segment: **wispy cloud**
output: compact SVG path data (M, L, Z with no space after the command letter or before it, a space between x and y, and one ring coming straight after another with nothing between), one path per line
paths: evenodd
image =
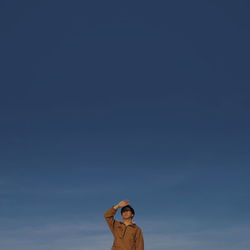
M94 222L86 221L83 223L52 223L21 227L7 230L2 226L0 229L0 249L11 250L59 250L95 250L110 249L112 242L112 236L104 222L100 221ZM149 222L142 223L145 241L146 250L163 250L167 249L182 250L236 250L248 250L250 246L249 233L250 235L250 227L245 226L231 227L227 227L219 229L207 229L197 230L185 228L178 231L178 227L171 230L171 224L165 224L158 221Z
M60 249L64 250L71 249L69 250L87 249L91 250L98 249L102 249L102 245L103 246L108 249L108 245L109 246L112 239L105 227L104 223L98 223L87 222L83 223L73 224L68 223L46 224L42 225L28 226L19 227L19 228L6 229L2 227L0 230L1 234L0 239L0 249L11 250L17 250L52 249L58 250Z
M153 233L145 234L145 240L149 247L149 249L157 249L161 250L165 249L186 250L194 250L198 249L207 250L213 249L214 250L224 250L228 249L233 250L237 249L240 250L247 250L250 246L250 242L249 238L250 228L246 228L227 228L219 230L206 230L198 232L187 232L183 233L179 232L164 234L160 233L156 234Z

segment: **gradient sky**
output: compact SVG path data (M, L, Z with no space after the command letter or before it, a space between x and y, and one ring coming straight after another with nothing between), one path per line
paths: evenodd
M0 250L109 250L113 239L103 219L104 211L121 200L129 199L136 212L135 222L143 229L146 250L248 250L250 246L250 165L250 87L249 83L250 31L249 1L212 0L146 1L71 1L57 0L29 1L5 0L0 3L1 84L0 104Z

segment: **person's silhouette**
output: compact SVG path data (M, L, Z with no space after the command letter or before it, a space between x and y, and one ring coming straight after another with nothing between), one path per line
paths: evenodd
M109 227L114 237L114 241L111 250L125 249L130 250L144 250L144 243L143 234L141 228L136 225L132 220L135 214L135 212L133 208L129 205L129 201L125 200L120 202L116 205L107 210L104 214L104 216ZM122 208L121 213L123 220L122 222L120 221L115 220L114 217L118 209L118 208Z

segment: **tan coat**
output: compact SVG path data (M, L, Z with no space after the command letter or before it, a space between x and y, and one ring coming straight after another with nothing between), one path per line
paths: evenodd
M117 211L117 210L112 207L112 208L108 209L104 214L104 216L109 227L114 237L114 240L113 245L111 250L144 250L144 243L142 231L135 223L127 226L122 222L118 221L115 220L114 217Z

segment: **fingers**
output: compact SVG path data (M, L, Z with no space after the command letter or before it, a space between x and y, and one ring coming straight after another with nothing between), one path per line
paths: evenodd
M127 206L129 204L129 200L124 200L119 203L121 207Z

